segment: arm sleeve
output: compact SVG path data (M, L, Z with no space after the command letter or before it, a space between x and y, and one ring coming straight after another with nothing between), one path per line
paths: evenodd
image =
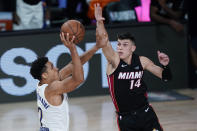
M171 70L169 66L170 65L164 66L162 65L163 70L162 75L162 79L165 83L166 82L170 80L172 80L172 75Z

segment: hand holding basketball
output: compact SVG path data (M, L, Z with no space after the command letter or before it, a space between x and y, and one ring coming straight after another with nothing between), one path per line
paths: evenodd
M67 48L72 49L70 48L75 47L74 41L75 37L74 35L71 40L68 32L66 35L65 37L65 35L62 31L60 34L60 38L63 43Z
M70 20L66 21L66 22L62 24L61 28L61 32L63 32L66 38L67 33L69 33L69 40L72 40L73 36L75 36L75 38L73 42L73 43L77 44L79 43L83 40L85 33L85 29L83 25L83 23L82 25L79 21L75 20Z

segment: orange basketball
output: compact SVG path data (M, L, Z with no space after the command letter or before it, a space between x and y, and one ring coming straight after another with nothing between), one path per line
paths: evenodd
M74 34L75 38L74 43L76 44L80 43L83 39L85 34L85 29L82 23L76 20L70 20L66 21L66 22L62 24L61 28L61 32L64 32L65 36L66 36L67 33L69 33L70 39L71 40Z

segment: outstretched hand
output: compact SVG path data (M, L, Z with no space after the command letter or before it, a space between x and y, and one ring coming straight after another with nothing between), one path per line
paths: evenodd
M103 21L105 20L103 16L102 15L102 9L99 3L95 3L97 4L94 4L95 13L95 17L97 22L96 35L96 46L99 48L101 48L107 45L108 41L109 41L108 36L108 35L105 28L104 27Z
M96 29L96 44L97 48L102 48L107 45L108 41L109 41L107 32L104 30L100 29L100 31L97 27Z
M65 33L63 32L60 33L60 38L64 45L66 46L67 48L71 49L73 47L76 45L74 43L75 36L73 36L71 40L69 35L69 33L66 34L66 36L65 36ZM65 38L66 37L66 38Z
M170 60L169 59L168 55L166 55L166 54L159 51L157 51L158 57L160 64L164 65L162 66L167 66L168 65Z
M94 5L95 12L94 10L95 15L94 13L96 21L102 21L106 19L102 16L102 9L99 3L97 3L95 4Z

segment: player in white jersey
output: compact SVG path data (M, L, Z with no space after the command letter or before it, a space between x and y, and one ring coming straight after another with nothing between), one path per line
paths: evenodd
M47 57L42 57L35 60L32 64L30 71L31 75L36 79L40 80L39 81L36 91L37 91L37 101L40 123L40 131L68 131L69 129L69 115L68 110L67 95L66 93L70 92L77 88L84 80L84 77L82 65L90 59L98 49L102 47L102 40L101 42L98 36L97 40L96 45L79 57L76 49L76 45L73 43L74 39L70 40L69 39L69 34L66 35L66 39L63 33L61 33L60 36L61 40L66 47L70 50L72 61L59 71L58 70L57 68L53 66L53 65L50 61L49 62Z
M46 128L49 128L50 130L51 131L68 131L69 123L68 105L67 99L67 95L66 93L64 94L63 95L64 98L62 102L59 106L54 106L47 102L47 101L44 94L45 90L45 88L49 85L47 84L43 84L42 86L38 86L36 92L37 90L37 102L39 114L40 123L42 128L42 130L46 131Z

